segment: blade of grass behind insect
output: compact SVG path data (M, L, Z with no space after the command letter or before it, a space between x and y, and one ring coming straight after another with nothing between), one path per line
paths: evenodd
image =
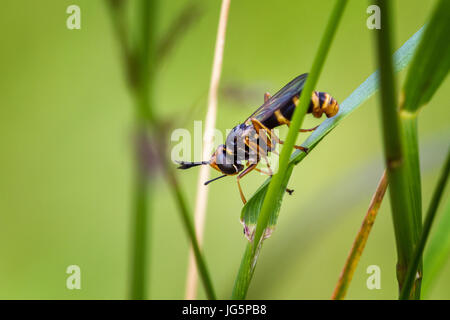
M347 0L337 0L327 24L324 34L321 41L309 75L300 97L300 102L293 115L289 131L282 150L280 156L278 172L274 176L268 188L267 194L263 202L257 224L253 241L250 247L246 250L250 255L250 259L245 261L245 265L242 265L236 280L232 296L233 299L244 299L250 283L257 259L257 258L270 217L273 212L277 212L280 205L281 197L285 189L284 182L286 181L285 177L290 175L292 168L289 168L289 159L295 143L298 133L300 127L309 105L311 95L317 82L331 44L341 17L343 13Z
M344 119L354 111L373 95L379 89L379 70L371 75L346 99L340 104L340 109L337 115L332 118L325 119L322 123L306 140L302 145L309 149L308 153L312 152L316 145L327 135ZM241 214L241 220L246 227L250 230L254 230L267 189L270 179L269 177L258 189L243 208ZM423 26L400 47L393 56L395 72L403 70L410 62L424 30ZM290 157L289 168L291 170L286 173L285 184L287 185L293 167L302 161L306 156L305 152L297 151ZM270 218L267 233L269 233L275 228L279 211L275 211ZM280 199L277 203L281 203ZM277 206L278 210L280 206Z
M379 71L376 71L365 80L340 106L339 112L335 117L324 120L322 124L316 129L302 145L309 148L309 152L344 119L359 107L375 93L378 89L380 84L379 79ZM233 291L233 298L237 299L241 299L245 298L249 283L253 274L254 262L252 251L253 242L248 242L240 267ZM241 218L245 223L254 228L270 181L269 177L258 189L242 210ZM412 36L397 50L393 56L395 71L398 72L402 70L409 64L421 38L424 28L422 27ZM291 156L286 174L284 185L286 186L294 166L301 162L306 156L304 152L296 151ZM274 212L270 219L272 224L268 226L272 229L274 229L278 212ZM281 198L277 203L279 209L281 202Z
M371 201L369 208L358 233L354 241L345 264L331 298L333 300L344 300L348 288L367 241L383 199L388 185L386 169L384 171Z
M423 279L422 288L422 294L424 298L428 298L432 289L432 288L442 269L449 260L450 256L450 198L446 205L439 219L435 224L431 237L425 251L424 260L424 267L426 271L426 275Z
M379 88L379 71L376 71L365 80L340 106L339 112L334 118L325 119L322 123L309 137L302 145L308 148L310 153L321 140L327 135L344 119L354 111L373 95ZM252 228L256 225L256 221L270 181L269 177L258 189L242 210L241 218L242 222ZM395 72L403 70L410 62L424 31L424 27L422 27L412 36L397 50L393 56ZM233 297L239 298L238 291L243 289L245 283L250 281L253 272L250 267L252 262L251 247L253 243L249 242L243 257L233 292ZM300 151L296 151L291 156L288 169L285 179L286 186L293 168L305 158L306 154ZM276 210L270 219L271 223L268 228L272 229L275 227L278 214ZM281 193L277 208L279 209L282 195ZM246 292L240 292L241 296L245 297Z
M359 107L375 93L379 88L379 70L372 74L346 99L341 103L339 112L335 117L326 119L322 123L309 137L302 145L308 148L310 153L320 141L324 138L344 119ZM241 221L253 229L255 225L271 178L268 178L258 189L243 208L241 215ZM393 55L395 72L403 70L410 62L424 31L424 27L422 27L403 44ZM249 267L252 261L251 250L252 243L249 242L241 262L238 278L241 283L240 288L243 288L243 284L250 281L252 272ZM296 151L291 156L287 173L285 179L287 183L294 166L301 162L306 156L304 152ZM270 220L272 224L268 225L272 230L275 226L278 212L274 212ZM238 284L235 283L233 296L238 297ZM241 295L245 297L245 293L241 293ZM280 199L277 203L281 203Z
M437 210L440 201L447 182L450 170L450 152L448 152L446 161L443 168L438 182L434 191L430 205L427 213L419 243L415 249L414 254L406 275L405 282L401 292L400 299L405 300L411 296L411 291L413 287L419 265L422 259L422 254L430 232Z

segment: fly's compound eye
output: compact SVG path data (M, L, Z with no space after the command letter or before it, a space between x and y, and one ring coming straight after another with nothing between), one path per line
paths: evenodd
M224 174L231 175L235 174L243 170L244 166L240 164L217 164L218 167Z
M224 174L231 175L235 174L243 170L244 166L243 165L238 163L234 163L232 155L228 155L224 147L222 150L224 152L218 152L216 156L216 163L218 167Z

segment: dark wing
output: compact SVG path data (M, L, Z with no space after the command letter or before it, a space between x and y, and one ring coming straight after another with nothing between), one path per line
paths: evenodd
M281 89L266 102L257 109L253 114L248 117L245 121L246 122L251 118L255 118L262 122L274 112L282 107L287 103L291 102L294 96L298 96L301 92L306 81L308 74L306 73L295 78L286 85Z

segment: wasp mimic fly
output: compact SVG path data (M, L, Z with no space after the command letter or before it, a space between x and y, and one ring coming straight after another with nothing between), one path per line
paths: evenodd
M276 143L284 144L274 133L273 128L283 125L289 125L308 74L302 74L294 79L271 97L267 92L264 96L264 103L242 123L234 127L227 137L226 142L218 147L209 161L193 162L180 162L179 170L201 165L208 165L224 174L207 182L204 185L226 176L237 175L237 182L241 199L245 205L246 201L240 183L240 179L253 170L272 176L273 172L270 167L267 156L269 152L275 152ZM324 112L327 117L332 117L338 113L339 106L336 100L328 93L314 91L307 112L319 119ZM267 164L268 172L256 167L262 158ZM310 129L300 129L300 132L314 131L317 127ZM307 153L307 148L300 146L294 147ZM291 194L293 190L285 189Z

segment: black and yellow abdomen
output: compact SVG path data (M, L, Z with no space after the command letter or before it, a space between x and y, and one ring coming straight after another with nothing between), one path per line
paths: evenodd
M319 118L324 114L329 118L335 116L339 110L339 106L336 100L330 94L323 92L314 91L313 93L307 113L311 113L314 117ZM268 117L262 121L262 124L268 128L268 129L272 129L281 125L285 124L289 125L296 106L295 101L289 101L284 105L274 112ZM297 100L299 96L295 96L293 100Z
M336 100L329 94L324 92L320 92L314 91L312 97L310 105L307 113L312 113L315 118L320 118L324 112L328 118L335 116L339 110L339 106Z

